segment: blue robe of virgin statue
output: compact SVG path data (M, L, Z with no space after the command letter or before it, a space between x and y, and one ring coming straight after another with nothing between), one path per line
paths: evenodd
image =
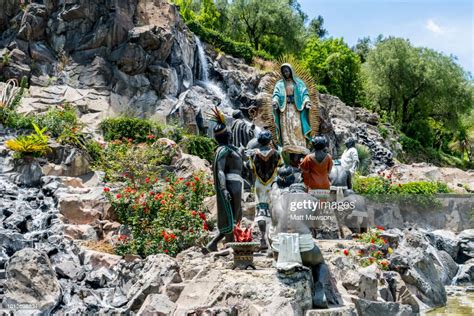
M279 144L282 148L283 152L294 153L307 153L306 142L310 140L312 130L309 120L310 102L310 98L308 90L304 82L295 75L291 65L287 64L282 64L281 71L285 66L290 69L294 92L293 96L293 100L288 99L285 86L285 81L284 77L276 83L272 96L272 100L278 102L278 108L273 108L273 115L276 127L276 132Z

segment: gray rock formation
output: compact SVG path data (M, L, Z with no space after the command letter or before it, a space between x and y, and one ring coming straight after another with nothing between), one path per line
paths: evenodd
M3 304L7 306L17 306L17 308L23 310L22 306L28 306L28 310L37 311L48 315L61 301L62 294L60 285L56 277L56 274L46 253L30 248L25 248L15 253L10 259L7 264L6 272L7 280L5 284L6 292Z

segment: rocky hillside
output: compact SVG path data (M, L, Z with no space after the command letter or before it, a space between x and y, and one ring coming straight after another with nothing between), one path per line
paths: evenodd
M20 111L26 113L43 112L50 106L68 102L76 106L88 131L94 133L99 122L104 118L123 114L144 117L150 117L164 122L178 119L183 126L193 122L196 112L206 112L213 104L220 104L228 114L234 108L258 105L265 79L265 73L247 65L243 61L216 52L213 48L201 43L185 26L176 7L164 0L106 1L35 1L28 5L20 5L19 1L1 0L0 5L6 9L0 14L0 56L0 72L4 79L28 76L30 85L29 93L23 100ZM376 115L361 109L354 109L346 106L336 97L321 95L320 101L324 132L330 138L333 155L337 155L345 137L353 135L370 148L374 159L374 170L384 169L393 164L393 153L400 148L393 134L381 136L378 127L380 123Z
M394 249L390 271L381 270L374 265L363 268L357 262L357 253L371 250L372 245L365 245L352 241L319 242L333 277L327 285L327 294L337 305L327 312L311 310L311 274L305 270L289 274L279 273L272 266L272 260L262 255L256 257L257 271L233 271L230 252L204 256L198 247L192 247L173 258L164 254L149 256L145 259L134 256L119 256L108 253L107 242L120 235L123 228L102 193L104 188L100 172L91 172L89 163L82 153L67 145L58 145L47 158L19 165L4 146L0 146L0 298L4 308L17 310L19 306L43 314L120 313L194 315L349 315L412 314L429 307L442 306L446 301L445 284L467 285L472 283L474 267L474 230L465 230L463 218L435 221L436 228L445 228L455 222L458 232L406 228L405 232L395 228L382 233L388 244ZM163 121L177 120L183 126L195 124L195 114L220 103L228 115L232 109L260 105L266 78L265 73L234 58L217 52L194 36L185 26L176 8L163 0L108 1L104 0L33 1L26 5L14 0L0 0L0 72L2 79L28 77L30 88L19 109L24 113L44 112L51 106L68 102L76 107L88 132L99 138L97 125L104 118L124 114L152 118ZM320 94L319 100L323 133L331 140L331 151L336 157L345 138L353 136L372 151L372 171L390 168L400 147L391 127L382 123L378 116L366 110L348 107L336 97ZM188 178L196 168L210 174L209 163L194 156L178 153L169 167L180 177ZM397 221L404 225L408 220L395 211L383 210L372 215L385 223ZM251 223L254 205L250 196L246 201L244 222ZM0 126L0 144L16 134ZM215 217L214 198L208 198L209 217Z

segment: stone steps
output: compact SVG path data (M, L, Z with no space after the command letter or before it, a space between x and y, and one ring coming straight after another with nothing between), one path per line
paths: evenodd
M355 308L353 304L348 306L333 307L326 309L308 310L306 311L305 316L357 316L357 313Z

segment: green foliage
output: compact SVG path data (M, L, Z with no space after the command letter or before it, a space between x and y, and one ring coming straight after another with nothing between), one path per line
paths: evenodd
M105 141L116 140L130 139L137 142L145 142L150 137L161 137L162 133L157 124L149 120L137 118L120 117L118 118L112 118L106 119L99 124L99 127L103 133Z
M378 130L380 134L382 137L382 138L386 139L388 135L388 129L381 125L379 125L378 128Z
M308 32L310 36L315 36L319 38L323 38L324 37L328 34L327 30L323 27L324 22L324 18L320 15L318 15L318 17L311 20L308 27Z
M391 178L391 174L385 175L366 177L356 176L354 180L353 188L356 193L365 195L375 200L383 202L389 202L400 203L401 206L412 206L428 209L432 207L439 206L439 202L435 195L439 193L447 193L451 192L446 184L441 182L418 181L405 183L394 183Z
M163 253L175 256L180 252L199 243L204 243L207 234L208 226L203 203L204 198L210 195L212 191L211 183L204 174L196 174L192 180L186 181L181 178L176 180L167 178L166 182L160 181L153 177L147 178L139 182L128 182L126 187L113 194L108 188L104 189L106 196L119 217L119 221L127 227L130 233L118 236L115 246L118 255L132 254L146 256L159 253Z
M242 41L247 39L255 50L263 49L277 56L287 52L297 52L303 48L305 37L304 18L293 5L292 7L288 0L234 0L230 8L232 17L231 24L235 26L235 39Z
M96 168L105 172L105 179L108 181L123 181L128 178L133 179L142 180L151 174L159 174L163 169L163 165L169 165L173 157L176 153L176 149L158 141L149 144L145 143L139 144L134 144L131 142L124 142L117 140L107 144L102 151L99 151L96 145L88 145L93 151L94 156L101 158L95 165Z
M359 164L357 170L360 174L365 175L369 174L370 170L371 158L372 156L370 150L367 146L359 144L356 144L356 148L358 153L359 160Z
M70 131L69 132L78 127L78 119L76 111L73 107L66 103L62 106L50 108L47 112L41 115L36 116L34 120L39 126L46 127L53 137L58 137L66 131Z
M19 136L15 139L10 139L5 142L6 147L11 150L16 152L16 157L21 158L27 156L32 156L36 157L43 156L48 153L50 149L48 145L48 137L44 133L47 128L40 129L37 125L33 123L33 126L35 133L25 136Z
M387 38L379 42L369 53L363 68L366 78L365 87L371 107L376 110L384 110L390 113L392 121L399 126L408 136L420 140L424 146L426 141L430 143L432 136L422 138L419 127L422 125L426 127L429 118L439 121L443 126L451 128L457 126L462 115L472 108L473 104L472 94L473 90L472 84L468 81L469 77L453 58L449 57L430 49L413 47L409 41L398 38ZM421 132L429 132L427 129Z
M206 136L189 135L183 140L182 144L186 152L192 155L194 155L207 160L212 163L214 159L214 155L217 147L217 144L215 140Z
M186 24L194 33L200 37L200 39L212 45L226 53L238 58L243 58L247 63L251 62L254 55L252 48L249 44L232 41L217 31L206 28L195 21L190 21Z
M254 51L252 55L266 59L273 59L272 56L278 56L288 53L298 53L303 47L308 33L305 28L305 22L308 16L302 11L298 2L293 0L238 0L229 2L225 0L173 0L179 6L180 12L187 24L191 24L191 30L199 36L204 41L216 46L220 50L238 57L244 58L247 62L251 62L250 52ZM322 26L323 20L321 16L320 19L315 19L314 26L308 29L312 30L319 29L318 33L325 32ZM204 31L191 23L197 23L206 29ZM264 50L268 53L259 53Z
M362 84L360 70L360 61L358 56L353 52L349 48L341 39L332 39L322 40L316 37L312 37L307 43L302 53L302 60L305 65L311 72L317 83L325 87L328 93L338 96L343 101L351 105L356 105L362 88Z

